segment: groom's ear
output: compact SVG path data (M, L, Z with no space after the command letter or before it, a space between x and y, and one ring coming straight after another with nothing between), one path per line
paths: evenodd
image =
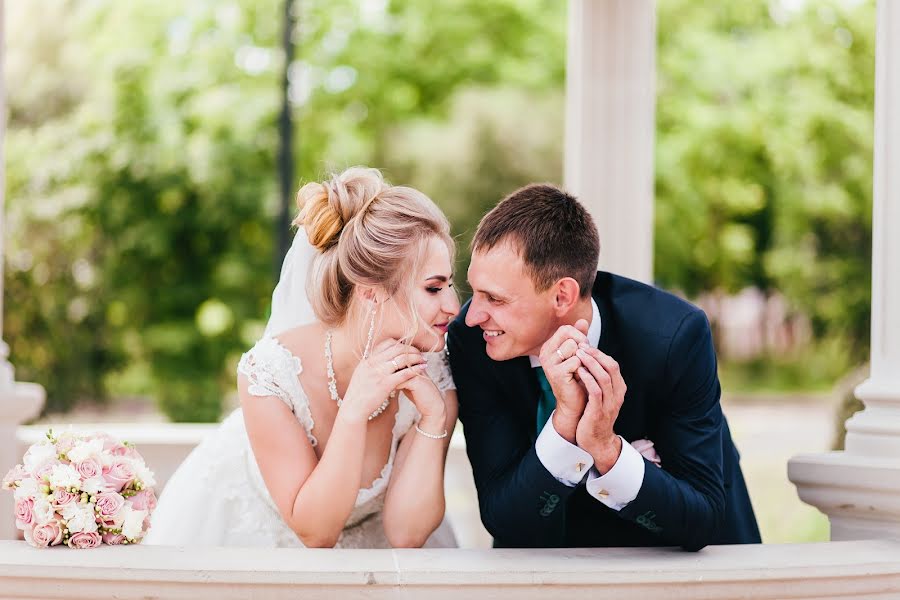
M561 317L567 315L572 308L577 304L580 296L580 287L577 281L572 278L567 277L559 280L555 285L554 307L557 317Z

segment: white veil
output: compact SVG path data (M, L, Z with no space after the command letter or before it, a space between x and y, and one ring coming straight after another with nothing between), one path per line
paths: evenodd
M308 276L312 262L317 252L308 240L305 229L301 226L296 233L291 247L286 255L282 265L280 277L272 295L271 313L264 332L264 338L273 337L295 327L314 322L316 318L306 290Z

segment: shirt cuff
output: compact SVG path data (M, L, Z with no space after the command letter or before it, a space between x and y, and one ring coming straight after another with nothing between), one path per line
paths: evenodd
M642 486L645 470L644 460L639 452L628 442L622 439L622 448L619 457L613 467L605 475L600 475L596 469L592 468L588 476L586 487L588 493L600 502L615 511L619 511L636 498Z
M552 415L544 426L535 443L536 454L542 464L552 476L560 482L570 487L574 487L578 485L593 466L594 462L591 455L579 447L570 443L554 429Z

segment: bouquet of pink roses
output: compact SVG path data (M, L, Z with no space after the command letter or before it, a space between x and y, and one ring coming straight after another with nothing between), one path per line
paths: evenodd
M50 430L46 439L31 446L23 456L23 464L17 465L3 478L2 488L14 491L16 524L23 531L27 542L36 548L65 544L72 548L94 548L103 543L111 545L139 543L149 528L149 517L156 504L154 476L133 446L104 434L82 434L64 433L56 437Z

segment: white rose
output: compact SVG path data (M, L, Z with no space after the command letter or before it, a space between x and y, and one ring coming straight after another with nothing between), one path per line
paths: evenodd
M141 482L144 489L150 488L156 486L155 476L152 470L150 470L142 460L132 460L133 468L137 479Z
M33 512L34 518L38 525L43 525L49 522L54 517L54 509L51 505L46 495L41 494L34 497Z
M34 475L37 470L48 462L54 461L58 458L55 446L48 441L45 442L36 444L31 446L25 454L23 458L23 466L30 474Z
M75 501L61 507L59 511L62 517L67 521L75 517L78 513L82 512L82 507L86 506L77 501Z
M70 465L60 464L52 466L49 476L49 483L52 487L57 488L69 489L73 487L80 488L81 482L81 478L75 468Z
M97 532L98 528L96 522L93 504L75 504L73 510L63 512L66 519L69 532L73 534L81 532L90 533ZM70 516L66 516L64 512L68 512Z
M103 439L94 439L89 441L79 440L67 453L67 458L72 462L77 463L86 460L91 457L99 459L102 454L103 446Z
M35 497L43 494L40 490L40 485L38 481L29 477L21 480L19 485L14 489L14 496L15 500L19 500L31 497Z
M141 534L144 520L148 513L146 510L135 510L127 505L123 507L124 517L122 527L122 535L131 540L138 538Z
M103 491L106 491L109 486L103 476L99 475L85 480L81 484L81 489L91 495L95 495Z

